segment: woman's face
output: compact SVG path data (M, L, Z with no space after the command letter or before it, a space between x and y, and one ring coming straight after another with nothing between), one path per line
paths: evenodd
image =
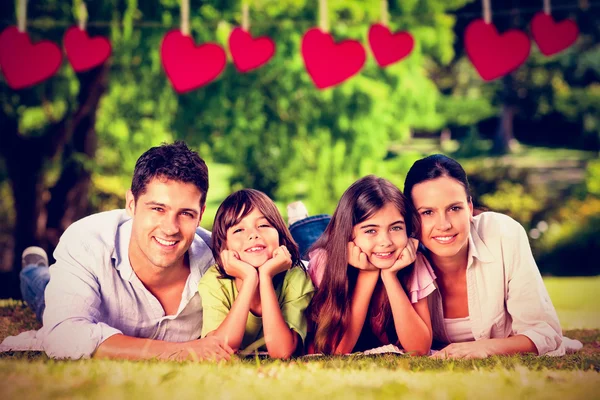
M421 241L426 248L430 250L434 258L449 258L462 257L466 259L468 248L468 242L470 227L470 222L473 212L472 202L468 200L464 186L458 181L449 177L441 177L426 181L413 186L412 193L413 204L420 218L421 224Z

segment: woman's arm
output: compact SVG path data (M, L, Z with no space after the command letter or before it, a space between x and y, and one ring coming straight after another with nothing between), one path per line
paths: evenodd
M432 342L432 331L427 298L423 298L413 305L409 300L400 282L397 277L396 272L388 270L383 270L381 274L384 285L390 302L395 328L400 344L405 351L418 355L428 355Z
M431 357L436 358L463 358L467 359L480 358L485 358L494 355L504 355L528 353L537 354L537 349L534 343L527 337L523 335L518 335L507 338L484 339L476 341L457 343L453 343L436 353Z

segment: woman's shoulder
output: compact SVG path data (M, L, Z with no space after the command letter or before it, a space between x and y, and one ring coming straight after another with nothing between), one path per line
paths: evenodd
M524 229L520 223L508 215L496 212L488 211L473 217L473 225L478 234L482 237L494 235L498 235L502 236L507 235L512 236L516 233Z

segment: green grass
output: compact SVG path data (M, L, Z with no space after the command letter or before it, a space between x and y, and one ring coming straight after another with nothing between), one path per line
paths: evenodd
M211 398L319 399L342 398L346 399L397 398L453 399L472 398L500 399L509 398L544 399L598 399L600 391L600 328L597 302L593 296L599 289L600 277L590 278L546 278L545 282L560 317L576 312L585 313L586 317L573 324L566 334L585 343L584 350L576 354L559 357L511 356L493 357L483 360L437 360L428 358L391 355L331 357L305 357L284 361L253 357L218 363L133 362L89 360L75 361L54 361L37 352L0 354L0 399L57 398L128 399L181 398L186 399ZM37 326L32 314L20 301L0 300L0 338Z

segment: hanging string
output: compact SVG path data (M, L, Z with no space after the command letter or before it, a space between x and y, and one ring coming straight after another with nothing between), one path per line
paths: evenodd
M87 26L88 14L87 8L85 2L81 1L79 5L78 15L79 19L79 29L83 31L85 31Z
M23 33L26 32L27 26L27 0L19 0L18 7L17 18L18 26L17 24L18 30L18 31Z
M247 32L249 32L250 27L249 12L249 6L247 1L243 1L242 6L242 29Z
M329 32L328 13L327 0L319 0L319 28L324 32Z
M389 22L389 17L388 0L381 0L381 24L385 26L388 26Z
M551 7L550 0L544 0L544 13L547 15L551 15Z
M492 20L490 0L483 0L483 18L486 24L490 24Z
M189 0L182 0L181 7L181 31L184 36L189 36L190 32L189 13Z

